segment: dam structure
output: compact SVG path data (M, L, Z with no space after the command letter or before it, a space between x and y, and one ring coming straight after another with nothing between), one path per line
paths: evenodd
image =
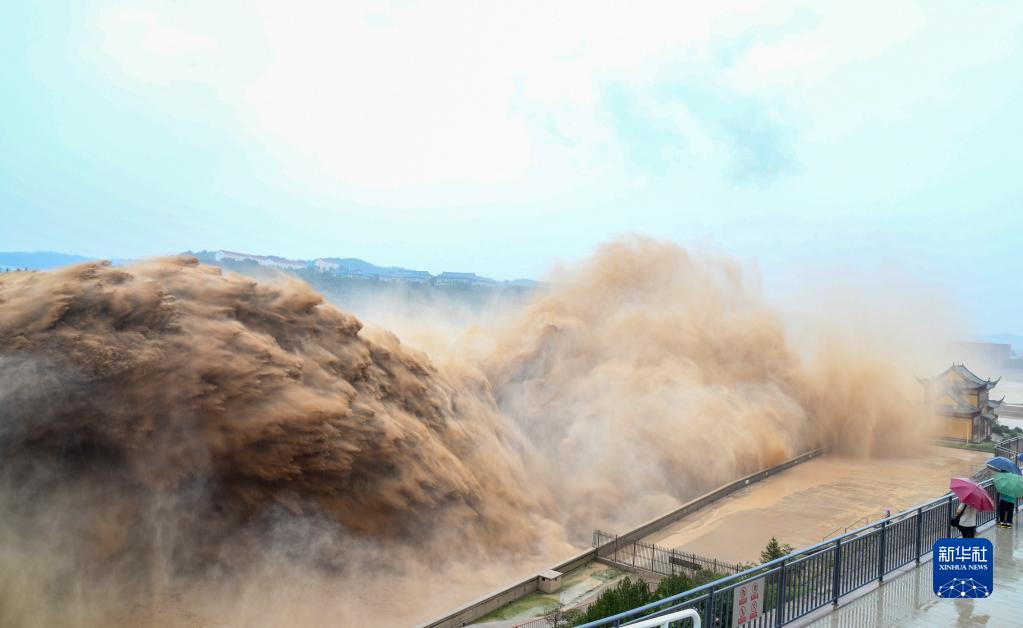
M869 459L843 457L816 450L716 489L630 531L593 531L593 548L552 567L568 583L562 595L539 592L540 580L536 576L479 599L422 626L441 628L470 625L491 626L495 628L549 628L543 614L554 604L583 609L625 577L640 578L653 585L663 576L702 567L734 577L747 566L759 561L760 552L771 537L795 547L816 547L815 557L827 539L848 534L862 536L886 511L901 512L946 492L950 475L973 475L991 454L967 450L925 445L912 457ZM856 543L846 555L874 552L874 565L879 565L877 537ZM943 515L936 514L939 504L925 512L922 540L932 533ZM909 534L905 514L890 520L892 539ZM834 556L834 550L804 569L808 573L819 568ZM839 586L847 589L869 574L865 571L857 577L846 576ZM795 568L787 568L791 585ZM707 610L694 602L687 607ZM729 587L729 581L717 586Z
M1023 569L1015 557L1017 548L1023 547L1019 528L995 529L993 511L978 514L978 531L995 545L995 590L1008 589L1001 595L983 599L945 601L936 599L929 591L929 571L919 565L932 559L931 548L936 540L955 536L949 519L961 503L951 492L736 574L622 613L584 624L584 628L624 625L688 609L696 610L705 625L764 627L793 626L835 627L856 626L933 626L953 622L959 626L1003 625L1013 625L1020 618L1019 584ZM761 612L754 618L737 616L738 589L756 582L764 593ZM994 452L1015 460L1023 450L1023 436L1000 441ZM980 481L994 501L999 499L991 479ZM978 479L990 475L981 462L973 476Z

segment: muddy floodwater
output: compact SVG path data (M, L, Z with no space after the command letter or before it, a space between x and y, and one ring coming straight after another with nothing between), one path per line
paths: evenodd
M950 476L968 476L981 469L991 454L941 447L929 447L917 458L867 459L829 456L809 461L742 490L644 539L660 546L680 549L732 562L759 561L759 552L773 535L796 548L805 547L882 517L887 508L894 513L938 497L947 492Z

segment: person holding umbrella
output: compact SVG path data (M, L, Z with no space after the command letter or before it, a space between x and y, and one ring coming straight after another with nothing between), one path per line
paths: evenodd
M993 471L1011 473L1017 475L1023 475L1018 465L1008 458L1001 456L997 456L986 461L985 466Z
M960 499L961 503L950 523L959 528L963 538L975 538L977 523L977 516L979 512L989 512L995 510L993 502L985 489L971 479L965 478L952 478L949 489Z
M998 526L1002 528L1013 528L1013 520L1016 507L1016 500L1023 495L1023 477L1007 472L999 472L994 475L993 482L999 493L998 508Z
M963 538L975 538L976 533L978 509L965 503L961 503L953 518L953 525L959 529Z
M1015 507L1015 499L1007 496L1006 494L999 492L999 497L997 509L998 528L1013 528L1013 518Z
M996 472L993 479L995 486L999 493L999 497L997 509L997 525L1001 528L1011 528L1016 504L1016 499L1023 495L1023 480L1020 468L1009 458L998 456L987 461L986 466Z

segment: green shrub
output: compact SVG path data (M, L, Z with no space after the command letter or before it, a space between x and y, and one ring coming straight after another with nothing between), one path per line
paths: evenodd
M572 625L578 625L610 616L644 605L655 600L646 582L640 579L635 581L628 577L626 577L617 584L605 590L598 598Z
M662 578L655 590L651 592L643 580L632 581L628 576L615 586L605 590L587 610L574 619L571 625L575 626L605 618L637 607L652 602L687 591L722 578L727 574L703 569L692 574L680 573Z
M579 609L570 609L563 612L562 617L562 623L557 625L570 626L575 626L586 622L581 618L585 617L583 611Z
M684 573L679 573L674 575L664 577L659 583L653 593L654 599L660 599L689 590L697 586L693 583L693 579Z

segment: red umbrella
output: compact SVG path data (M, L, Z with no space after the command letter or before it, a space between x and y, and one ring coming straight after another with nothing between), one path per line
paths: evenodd
M985 489L972 480L965 478L957 477L951 479L950 486L950 490L959 498L961 502L973 507L980 512L990 511L994 511L994 505L989 495Z

